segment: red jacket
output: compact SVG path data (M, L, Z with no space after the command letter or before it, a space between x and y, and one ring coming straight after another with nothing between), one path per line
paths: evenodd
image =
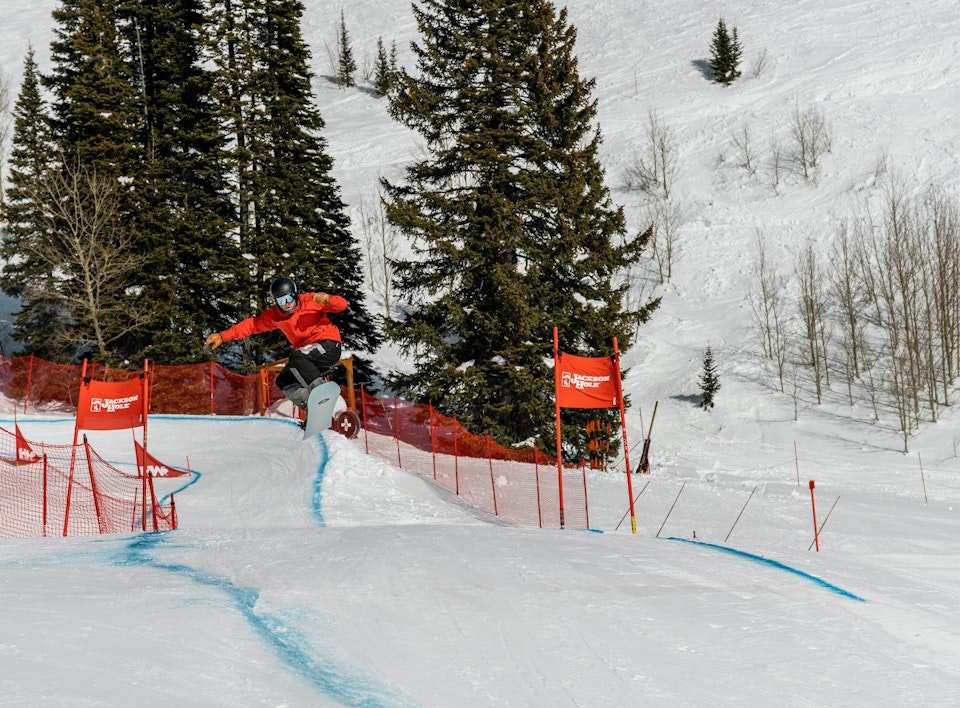
M342 341L339 330L327 317L327 312L342 312L348 307L346 299L337 295L330 295L329 300L323 305L313 302L313 293L302 293L298 295L299 302L292 314L286 315L279 307L275 305L255 316L241 321L221 333L224 341L242 339L255 334L277 329L281 330L296 350L322 340Z

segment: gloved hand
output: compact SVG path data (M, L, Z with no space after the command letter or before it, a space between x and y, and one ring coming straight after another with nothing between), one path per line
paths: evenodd
M318 304L322 305L327 303L330 299L330 295L326 293L318 292L313 294L313 301Z
M215 350L223 343L223 338L221 334L217 332L214 332L207 337L203 346L210 349Z

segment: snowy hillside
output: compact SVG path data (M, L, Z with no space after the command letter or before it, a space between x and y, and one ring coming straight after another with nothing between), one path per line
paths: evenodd
M639 443L658 401L649 476L634 478L639 534L630 535L624 474L590 473L590 524L603 533L509 529L463 507L422 480L362 454L362 447L331 434L300 444L298 430L279 420L163 418L151 422L151 452L173 465L187 453L198 476L176 495L182 530L164 536L0 540L0 691L11 705L422 705L426 706L799 705L953 705L960 678L960 415L952 407L919 430L905 455L893 419L872 423L867 401L850 406L839 389L818 406L811 391L779 395L760 353L747 301L758 228L776 265L789 269L807 241L826 254L845 215L879 198L876 175L895 169L917 195L935 184L960 200L960 9L954 0L860 2L809 0L793 3L579 0L568 4L583 75L595 77L607 180L633 231L645 225L644 193L626 188L631 168L643 150L651 110L672 130L680 157L672 195L682 211L671 282L662 287L665 303L627 351L630 439ZM362 89L339 91L330 81L329 51L342 8L358 62L373 61L377 36L397 41L400 63L408 65L415 28L408 0L307 1L304 32L314 49L315 86L339 180L356 226L373 200L379 174L397 178L419 149L417 138L389 120L383 100ZM817 107L835 137L815 180L772 172L770 145L787 137L792 106ZM45 72L52 2L1 2L0 64L16 82L28 41ZM711 35L719 15L738 30L745 49L744 76L726 89L703 74ZM19 424L32 440L69 441L73 421L28 413ZM715 353L722 387L712 412L695 407L705 346ZM132 460L128 437L92 437L94 446L118 465ZM746 129L755 147L756 174L743 168L733 137ZM816 553L808 481L815 480L819 523L831 511ZM384 367L403 365L387 347L378 356Z

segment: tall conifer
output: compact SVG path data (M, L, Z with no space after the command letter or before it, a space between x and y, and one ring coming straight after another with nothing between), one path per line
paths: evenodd
M224 110L223 117L233 149L230 159L238 239L246 263L235 284L249 315L263 308L271 279L281 275L291 276L302 290L325 290L343 295L351 304L348 312L337 318L347 350L369 352L380 343L376 323L365 307L360 250L351 233L340 191L331 175L332 161L326 151L322 117L313 102L309 50L301 38L300 21L304 9L299 0L282 0L268 4L233 0L219 17L218 88ZM280 338L260 337L244 340L239 353L244 363L250 366L288 353Z
M597 155L600 137L593 123L597 106L590 96L594 83L580 78L574 53L575 33L564 12L541 0L479 0L469 3L446 0L424 0L414 7L422 42L414 46L418 75L401 73L391 107L393 115L423 136L429 156L408 168L404 184L386 183L389 219L414 241L415 257L397 265L398 287L409 303L405 316L389 323L388 333L413 359L413 373L395 375L395 384L419 400L430 400L444 413L457 415L466 426L508 442L538 436L547 444L553 434L553 374L549 366L553 326L559 327L563 350L586 355L609 354L612 336L628 343L633 326L646 318L656 302L632 313L624 305L625 286L617 275L638 257L644 239L627 239L622 210L611 202ZM587 414L571 413L565 438L582 445Z
M32 46L25 57L23 77L14 110L14 129L9 166L10 177L3 207L4 237L0 242L0 258L4 263L0 279L4 291L20 300L22 309L14 315L14 337L24 344L24 352L50 359L58 358L60 352L53 342L55 324L59 315L57 302L44 294L51 291L53 278L52 267L36 256L36 244L46 237L39 227L38 203L31 189L54 164L56 153L50 130L47 107L41 95L39 71Z

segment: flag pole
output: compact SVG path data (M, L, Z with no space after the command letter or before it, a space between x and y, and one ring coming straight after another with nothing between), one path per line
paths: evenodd
M621 418L621 427L623 439L625 464L627 481L629 504L629 511L631 519L631 532L635 535L637 531L634 503L634 498L632 490L632 481L625 413L623 398L621 374L619 358L618 342L615 336L613 341L615 372L615 381L617 393L617 401Z
M558 471L559 508L560 528L564 528L565 524L564 511L563 478L563 468L561 434L561 420L559 399L560 375L558 339L558 327L553 327L554 351L555 393L556 442L556 450Z

